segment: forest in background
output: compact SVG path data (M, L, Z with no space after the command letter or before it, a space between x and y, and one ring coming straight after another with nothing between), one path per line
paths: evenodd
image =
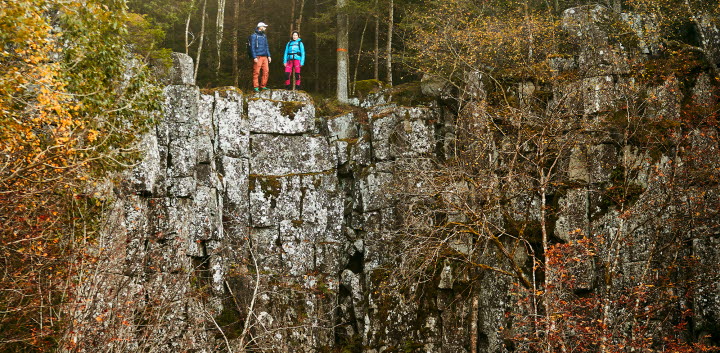
M129 10L143 15L135 18L139 27L144 31L153 31L157 36L153 49L166 48L189 54L198 64L198 86L203 87L237 86L243 89L250 87L251 75L251 62L247 57L245 47L246 39L254 30L257 23L263 21L269 25L267 31L274 60L270 67L270 85L274 88L283 88L285 77L281 59L292 30L299 30L306 49L307 60L302 70L306 90L327 95L335 94L337 73L334 67L337 46L336 35L338 25L337 14L348 14L350 81L376 79L387 81L387 52L389 23L399 23L409 10L418 7L423 1L407 0L393 1L393 22L389 20L391 3L387 0L347 1L342 10L338 10L339 2L324 0L271 0L267 1L249 0L219 0L146 1L128 0ZM397 66L392 71L395 82L406 82L419 78L412 70L402 68L402 62L398 59ZM403 43L395 33L396 39L390 43L394 53L403 53ZM199 48L201 53L197 61Z
M0 351L47 351L56 348L64 328L62 304L72 299L73 275L95 260L87 248L100 227L99 220L108 205L98 195L108 173L132 165L139 154L132 144L154 121L159 106L160 86L154 79L155 68L167 65L170 51L186 52L197 59L199 85L206 88L238 84L241 89L249 88L250 61L245 56L244 42L258 21L267 22L274 60L271 66L271 88L281 87L284 76L280 59L291 30L299 28L309 57L303 70L306 90L334 97L337 87L336 58L338 23L348 16L349 82L372 79L394 84L417 80L425 73L447 78L453 85L457 111L466 105L457 89L465 86L468 71L481 70L497 84L488 98L498 115L518 107L521 102L503 99L503 90L520 82L550 83L553 79L548 60L563 55L568 45L558 33L560 14L568 7L592 3L588 1L439 0L350 1L338 11L339 1L299 0L195 0L189 1L151 0L0 0L0 204L2 273L0 277ZM630 9L657 19L654 32L661 47L648 62L638 63L632 74L646 82L700 72L709 72L714 86L718 82L717 54L704 44L699 22L704 14L717 21L718 3L710 0L610 0L603 4L617 12ZM717 107L710 107L675 124L686 126L717 126ZM635 40L621 27L613 41ZM563 132L562 121L553 116L554 128ZM705 182L718 182L714 173ZM387 61L389 43L393 59Z

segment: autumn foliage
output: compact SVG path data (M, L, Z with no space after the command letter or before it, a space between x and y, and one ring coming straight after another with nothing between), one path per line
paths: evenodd
M411 14L403 29L408 37L408 64L437 79L445 79L457 94L444 102L458 113L448 138L452 149L435 168L414 169L398 184L396 194L403 199L402 259L394 277L409 284L437 280L439 269L450 263L469 273L485 273L512 278L517 306L509 310L501 334L506 349L518 352L692 352L717 351L718 331L701 299L699 293L716 293L718 265L700 260L699 252L717 236L718 174L716 155L718 98L717 49L702 24L717 23L718 3L705 1L629 1L579 6L564 17L554 1L432 1ZM567 231L558 223L576 217L584 228ZM623 5L624 18L605 4ZM593 60L608 53L620 53L612 59ZM577 176L596 166L597 174ZM609 158L598 152L607 149Z
M131 161L130 145L147 121L138 110L153 106L155 91L147 82L142 62L129 66L132 56L123 49L124 6L122 1L1 0L0 6L0 147L0 241L0 351L44 351L52 348L64 326L62 303L72 299L68 290L73 286L73 275L85 260L82 249L94 237L102 203L93 193L94 187L107 172Z
M699 352L717 351L717 347L703 343L694 342L688 335L688 329L693 319L693 313L686 303L693 294L692 289L704 285L678 275L690 271L689 267L699 265L690 259L681 259L663 268L656 268L648 261L644 277L638 278L620 273L608 274L600 291L588 291L594 284L587 281L592 279L584 275L600 256L607 255L610 239L604 236L596 236L591 239L584 236L575 242L553 245L544 258L551 270L549 285L538 293L530 293L522 287L517 287L514 292L520 300L520 307L530 308L533 297L541 295L548 301L552 316L535 317L518 314L511 334L519 352L623 352L642 351Z

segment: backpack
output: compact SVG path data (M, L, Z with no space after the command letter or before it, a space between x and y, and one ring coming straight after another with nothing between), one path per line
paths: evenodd
M293 41L289 41L286 45L286 51L288 54L289 55L295 56L300 54L300 52L298 51L294 52L290 52L290 45L291 45ZM299 44L292 46L296 49L299 50Z
M246 48L248 59L252 60L253 58L251 47L251 40L252 36L257 35L254 33L247 37L246 44ZM257 40L256 42L256 48L257 46Z

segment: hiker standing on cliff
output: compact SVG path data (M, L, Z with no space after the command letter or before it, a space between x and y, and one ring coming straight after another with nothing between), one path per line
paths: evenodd
M284 63L286 76L285 87L287 90L291 89L291 76L294 71L295 75L295 88L300 91L301 81L300 71L305 61L305 49L297 31L292 31L292 38L286 45L284 56Z
M269 63L271 62L271 58L268 40L265 32L268 25L263 22L259 22L254 33L250 36L249 45L249 49L250 55L253 60L253 83L254 91L257 92L261 89L266 91L269 74ZM260 76L260 72L262 69L262 76Z

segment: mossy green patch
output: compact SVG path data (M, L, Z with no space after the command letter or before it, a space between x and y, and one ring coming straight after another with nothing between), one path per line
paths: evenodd
M358 138L348 138L346 139L339 139L336 141L340 141L345 142L351 145L357 144L359 140Z
M282 188L282 184L278 177L272 176L267 176L249 175L249 184L250 190L256 190L257 186L260 186L260 188L264 194L272 196L276 199L278 197Z
M327 282L322 279L320 279L317 284L316 288L322 295L329 296L334 295L337 293L329 287Z
M206 88L202 89L199 91L203 94L209 95L213 95L217 92L219 96L223 98L228 98L229 96L229 92L234 92L242 96L243 92L243 91L236 87L230 86L222 86L224 87Z
M407 353L421 352L424 346L422 343L415 341L410 340L406 340L403 344L400 352Z
M312 98L316 102L315 106L316 110L316 114L321 117L333 116L337 116L345 114L353 111L354 109L352 105L341 103L335 98L322 97L322 96L317 95Z
M298 111L299 111L306 105L302 102L294 101L282 101L281 104L281 114L287 117L292 120L294 119Z
M356 96L362 100L370 94L375 93L387 87L382 81L374 79L364 80L354 82L355 92Z

